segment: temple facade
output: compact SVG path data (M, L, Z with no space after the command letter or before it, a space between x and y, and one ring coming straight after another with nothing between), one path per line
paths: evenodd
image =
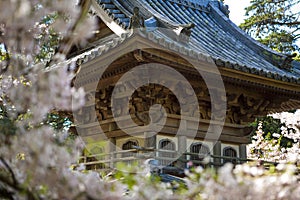
M114 167L116 162L129 162L151 158L159 160L161 166L170 165L185 168L188 163L219 166L226 162L241 162L246 160L246 146L250 141L252 129L249 125L257 116L264 116L270 113L286 111L300 108L300 63L293 61L292 56L278 53L267 48L247 35L229 20L229 8L220 1L202 0L91 0L91 12L98 18L99 30L84 50L76 50L70 57L70 61L75 61L79 67L74 83L75 87L83 87L87 93L86 105L74 114L76 129L88 146L84 161L97 168ZM206 155L210 155L209 160L205 160Z

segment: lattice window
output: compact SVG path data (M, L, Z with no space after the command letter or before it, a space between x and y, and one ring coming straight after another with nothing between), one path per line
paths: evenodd
M134 146L138 146L138 142L136 141L129 140L131 141L128 141L122 145L122 150L128 150L133 149ZM135 155L135 153L133 152L126 152L122 154L122 157L131 157Z
M164 139L160 140L159 144L159 148L160 150L164 150L175 151L173 152L159 152L159 157L168 158L175 158L176 154L175 149L176 151L176 147L174 142L168 139ZM173 166L174 165L172 161L170 160L161 160L161 165L169 165Z
M236 162L237 152L234 148L230 147L227 147L223 149L223 156L229 157L233 157L231 158L225 158L223 159L223 163L230 162L234 163L235 164Z
M204 144L199 142L200 143L193 143L190 147L190 152L192 153L196 153L199 155L191 155L190 160L193 161L201 161L207 156L210 154L210 150L208 146ZM197 166L201 164L198 163L195 163L193 164Z

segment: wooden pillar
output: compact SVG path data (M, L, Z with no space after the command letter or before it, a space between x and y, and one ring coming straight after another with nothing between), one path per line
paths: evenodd
M240 144L239 147L239 157L242 159L247 159L247 151L246 146L248 145L244 144ZM242 163L246 162L244 161L240 162Z
M218 157L222 155L221 143L220 141L216 141L214 144L213 151L213 155L218 156ZM217 167L221 166L222 162L221 158L214 158L214 162L216 166Z
M184 153L186 152L187 146L187 137L185 136L178 136L178 156L180 160L183 159L181 160L186 160L186 155ZM181 161L177 161L178 167L182 168L186 168L186 162Z
M145 142L144 146L147 150L147 148L151 148L155 149L157 148L156 145L157 140L156 133L154 132L145 132L144 134ZM147 151L145 152L139 152L142 154L149 158L149 157L154 158L155 158L156 155L156 151L151 152L147 152Z
M109 157L110 161L109 166L110 168L114 168L114 162L115 156L114 152L116 152L116 139L117 138L113 137L109 139L109 151L110 155Z
M145 140L145 144L144 147L147 148L154 148L155 150L156 146L156 133L150 132L145 132L144 135Z

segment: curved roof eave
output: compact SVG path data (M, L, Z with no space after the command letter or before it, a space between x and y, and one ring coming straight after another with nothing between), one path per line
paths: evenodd
M104 14L117 24L123 31L118 35L122 35L128 26L129 13L133 6L140 6L141 13L148 18L152 14L163 24L174 27L177 25L192 21L192 19L196 20L196 27L188 44L179 44L191 50L204 54L210 55L215 61L218 66L229 68L282 81L300 84L300 63L294 61L292 70L287 70L281 69L272 63L272 58L277 57L284 58L284 55L276 52L260 44L245 33L229 20L219 8L219 2L208 2L206 12L202 6L176 4L180 0L137 0L133 1L127 0L95 0L94 3L101 6L97 9L102 9L101 13ZM168 37L157 32L153 32L157 38ZM124 14L123 15L114 15L112 12ZM152 3L155 2L156 6ZM117 17L122 16L122 18Z
M241 41L254 51L266 51L270 53L271 54L281 57L285 57L285 55L269 48L266 46L262 44L253 38L241 29L228 18L219 8L216 4L210 3L212 14L218 21L220 25L221 25L223 29L229 32L233 35L239 38L240 42Z

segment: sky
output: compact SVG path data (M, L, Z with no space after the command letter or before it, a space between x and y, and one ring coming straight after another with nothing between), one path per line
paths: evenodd
M250 5L250 0L224 0L225 4L229 6L229 8L230 12L229 17L234 23L238 25L243 22L243 21L245 18L244 13L245 15L245 11L244 8Z
M244 20L247 17L243 16L245 15L245 11L244 8L250 5L250 0L224 0L224 3L229 6L230 13L229 16L230 20L234 22L236 25L240 25ZM297 45L300 46L300 40L298 40ZM298 7L296 6L293 8L298 9Z

